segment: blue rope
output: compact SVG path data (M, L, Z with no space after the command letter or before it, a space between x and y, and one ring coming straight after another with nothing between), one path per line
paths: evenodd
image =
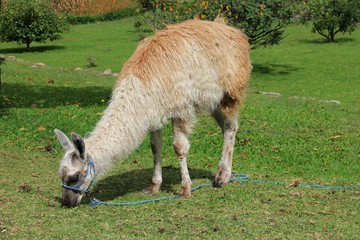
M179 195L173 195L171 196L163 197L159 198L143 200L142 201L126 202L107 202L91 197L91 202L88 204L93 207L100 205L107 205L126 206L142 204L156 202L173 199L177 198L181 198L181 196ZM229 181L230 182L237 181L246 182L250 182L263 184L274 185L286 185L286 183L284 182L278 182L262 180L249 180L250 176L246 174L233 174ZM333 189L337 190L350 189L360 189L360 186L326 186L311 184L298 184L294 186L305 187L325 189ZM212 186L212 184L208 183L204 184L201 184L196 186L191 189L192 192L201 188L208 187Z

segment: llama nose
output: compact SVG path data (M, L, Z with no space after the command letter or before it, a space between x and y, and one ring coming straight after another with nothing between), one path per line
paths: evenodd
M70 209L71 205L71 202L67 199L62 199L62 206L69 207Z
M75 202L71 201L72 200L65 198L67 199L62 199L62 206L66 207L71 208L76 206Z

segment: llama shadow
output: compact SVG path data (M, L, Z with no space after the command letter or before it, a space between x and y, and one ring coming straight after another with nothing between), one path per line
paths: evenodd
M123 196L130 193L138 192L142 192L150 186L153 171L152 167L147 169L140 169L127 172L112 176L106 177L97 182L92 192L93 196L103 201L110 201L120 196ZM160 191L168 193L171 195L177 195L179 190L178 187L181 183L181 174L180 169L172 166L163 167L163 182ZM214 180L214 175L210 171L195 169L189 169L190 176L192 180L197 179L206 179L210 182ZM151 196L149 193L149 197L155 197Z

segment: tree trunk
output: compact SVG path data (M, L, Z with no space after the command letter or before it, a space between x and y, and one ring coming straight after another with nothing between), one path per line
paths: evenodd
M5 57L0 56L0 92L2 88L2 79L1 68L4 63L5 65ZM1 0L0 0L0 4L1 2Z
M27 40L26 44L27 46L27 51L30 51L30 47L31 41Z

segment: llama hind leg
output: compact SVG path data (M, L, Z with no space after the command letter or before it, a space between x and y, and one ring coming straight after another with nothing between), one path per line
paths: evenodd
M182 180L181 185L182 189L180 195L184 197L190 197L191 193L191 187L192 183L190 177L187 165L187 154L190 148L190 143L188 139L188 136L191 130L192 125L193 121L189 120L173 119L172 125L173 129L173 146L176 153L178 157L180 164L181 174Z
M162 168L161 161L162 155L161 157L162 141L162 132L161 130L162 129L150 132L150 138L151 148L153 156L154 165L154 169L151 186L146 190L151 194L155 194L160 191L159 190L161 186L162 182Z
M222 185L228 183L231 177L232 167L232 159L233 155L235 138L236 132L238 128L237 117L237 106L231 111L223 111L220 109L216 110L213 115L215 119L221 128L223 133L224 141L221 159L219 165L218 172L213 183L213 186L217 187Z

